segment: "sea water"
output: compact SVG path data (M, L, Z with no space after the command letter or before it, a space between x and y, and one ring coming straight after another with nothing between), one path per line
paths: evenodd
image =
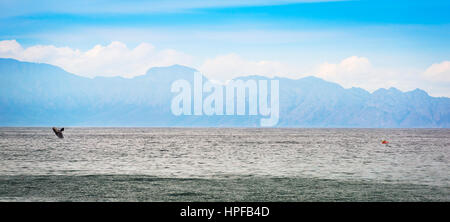
M7 128L0 128L0 201L7 201L450 201L450 129L330 129L220 128L65 128L64 139L57 138L50 128ZM381 140L389 140L389 145L381 144Z

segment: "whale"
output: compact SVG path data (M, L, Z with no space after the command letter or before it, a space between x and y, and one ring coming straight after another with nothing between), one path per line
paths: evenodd
M55 127L52 127L52 129L55 134L58 138L64 138L63 133L62 133L64 130L64 128L59 129Z

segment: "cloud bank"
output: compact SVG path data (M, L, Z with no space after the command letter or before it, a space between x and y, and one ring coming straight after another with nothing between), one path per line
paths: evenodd
M335 82L346 88L353 87L360 87L370 91L380 88L396 87L402 90L411 90L420 87L435 96L450 96L450 61L444 61L430 65L422 70L394 69L384 69L373 65L367 57L357 56L350 56L334 63L324 62L307 72L299 72L301 64L290 64L273 60L250 60L234 53L224 54L194 62L195 58L188 54L172 49L159 49L148 43L142 43L133 48L129 48L125 43L114 41L107 45L97 45L90 49L84 51L67 47L58 47L51 45L36 45L25 48L15 40L0 41L0 58L11 58L23 61L52 64L62 68L69 72L86 77L105 76L113 76L132 77L145 74L147 70L153 67L166 66L177 64L184 65L196 68L210 79L222 82L241 76L258 75L269 77L285 77L295 79L310 75L316 76L329 81Z
M31 62L46 63L58 66L69 72L86 77L103 76L116 76L131 77L144 74L150 67L167 66L175 64L187 65L191 65L191 56L172 49L157 50L153 45L146 43L142 43L134 48L129 48L123 43L115 41L105 46L97 45L86 51L82 51L66 47L58 47L51 45L38 45L24 48L15 40L0 41L0 57L7 58L13 58L18 60Z

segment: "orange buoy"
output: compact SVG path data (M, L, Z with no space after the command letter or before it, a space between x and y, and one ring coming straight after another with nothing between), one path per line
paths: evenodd
M390 143L386 140L382 140L381 144L382 143L383 144L387 144Z

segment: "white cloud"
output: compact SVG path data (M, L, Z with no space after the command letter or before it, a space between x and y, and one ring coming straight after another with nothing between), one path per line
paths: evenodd
M0 41L0 57L17 59L22 61L46 63L58 66L69 72L83 76L91 77L96 76L119 76L130 77L144 74L149 68L157 66L167 66L175 64L188 65L191 63L191 56L185 54L171 49L158 50L150 44L146 43L142 43L134 48L130 49L123 43L115 41L105 46L97 45L87 51L83 51L66 47L58 47L51 45L39 45L23 48L19 43L14 40Z
M199 67L199 71L209 78L220 81L224 81L232 79L240 76L257 75L269 77L280 76L287 77L291 77L295 76L295 70L287 65L277 61L263 60L259 61L255 61L247 60L236 54L232 53L231 54L221 55L211 59L206 59L203 64Z
M376 68L372 65L368 58L364 57L352 56L342 60L338 63L330 63L326 62L318 66L315 72L317 77L319 77L329 81L335 82L346 88L355 87L360 87L365 89L371 91L381 88L395 87L402 88L406 87L398 87L406 84L404 73L398 70L392 70Z
M371 64L367 58L363 57L352 56L342 60L340 63L330 63L326 62L319 66L317 70L317 76L331 81L340 81L343 85L354 84L356 80L363 79L367 79L367 77L371 76L372 68Z
M450 61L442 61L444 62L432 64L430 67L428 67L424 73L424 77L428 80L434 82L439 82L450 83Z
M337 63L330 63L326 62L318 66L315 72L317 77L330 81L335 82L346 88L355 87L360 87L371 92L380 88L387 88L394 87L404 91L408 91L420 88L426 91L433 96L450 96L449 88L450 78L450 62L446 61L438 64L433 64L425 71L415 68L404 67L386 68L372 65L368 58L364 57L352 56L342 60Z
M19 43L14 40L3 40L5 41L0 41L0 55L3 57L14 57L14 56L22 51L23 51L23 49Z
M166 66L177 64L192 66L193 57L184 53L171 49L156 50L153 45L146 43L142 43L132 49L128 48L123 42L115 41L105 46L101 45L97 45L90 49L85 51L68 47L58 47L51 45L37 45L24 48L15 40L0 41L0 57L17 59L22 61L46 63L58 66L68 71L78 75L90 77L97 76L119 76L130 77L144 74L151 67ZM204 60L199 67L199 70L209 78L221 81L225 81L236 77L250 75L260 75L270 77L278 76L291 77L299 77L295 75L295 69L286 64L276 61L267 60L255 61L247 60L236 54L231 53Z
M0 41L0 58L12 58L23 61L46 63L58 66L68 71L78 75L90 77L97 76L116 76L131 77L144 74L150 67L166 66L180 64L196 68L209 78L221 82L241 76L258 75L269 77L277 76L295 79L309 75L313 75L339 84L346 88L353 87L360 87L370 91L380 88L396 87L404 91L422 88L434 96L449 96L450 70L450 61L433 64L425 70L401 67L388 69L375 66L366 57L352 56L335 63L325 62L310 70L301 69L300 64L289 64L274 60L250 60L233 53L208 58L201 62L197 61L200 65L194 66L193 57L173 49L156 49L152 44L142 43L131 49L122 42L115 41L107 45L97 45L85 51L68 47L58 47L51 45L39 45L24 47L14 40Z

